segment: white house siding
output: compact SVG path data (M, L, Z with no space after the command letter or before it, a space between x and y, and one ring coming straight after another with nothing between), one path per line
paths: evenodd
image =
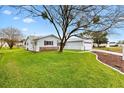
M40 51L40 48L45 47L47 48L54 47L52 48L57 47L59 46L57 45L59 41L56 37L50 36L48 37L42 38L38 40L37 39L36 51ZM44 45L44 41L53 41L53 45Z
M31 38L30 40L29 38L26 42L26 48L25 46L26 50L34 51L34 47L33 46Z

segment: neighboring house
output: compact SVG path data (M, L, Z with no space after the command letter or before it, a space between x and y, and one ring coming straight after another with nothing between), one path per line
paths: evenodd
M24 49L25 45L25 39L23 39L15 43L15 46L18 47L23 47Z
M8 43L3 40L5 39L0 38L0 46L5 47L9 47L9 45L7 44Z
M117 46L119 45L115 42L108 42L106 47L112 47Z
M103 43L99 45L99 47L107 47L108 44L107 43ZM98 47L98 45L99 44L94 43L93 45L94 47Z
M5 42L6 43L2 46L5 47L9 47L9 45Z
M32 51L36 51L39 52L37 51L50 50L57 50L59 49L59 45L60 41L58 37L54 35L49 35L47 36L38 37L36 36L31 36L27 37L25 44L25 48L28 50ZM91 50L93 46L93 40L89 38L82 38L74 36L70 38L67 42L64 49L68 49L83 50Z
M9 47L9 45L5 42L2 46L3 47ZM1 46L1 42L0 45Z
M91 38L87 38L87 37L82 38L75 36L74 36L70 38L67 42L64 48L64 49L68 49L81 50L91 50L93 47L93 40Z

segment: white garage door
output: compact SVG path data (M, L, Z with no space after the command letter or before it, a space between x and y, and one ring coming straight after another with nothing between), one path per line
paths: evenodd
M68 49L81 50L83 49L83 43L81 42L67 42L64 48L64 49Z
M84 42L84 50L91 50L92 48L93 47L91 42Z

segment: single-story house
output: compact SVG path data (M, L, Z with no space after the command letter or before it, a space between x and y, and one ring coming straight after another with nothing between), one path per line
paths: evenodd
M0 47L2 45L2 47L9 47L9 45L5 42L2 44L0 42Z
M99 45L99 47L107 47L107 43L103 43ZM95 47L98 47L98 45L97 43L93 43L94 48Z
M20 47L25 48L25 39L21 39L23 40L20 40L17 42L15 44L16 47Z
M2 38L0 38L0 46L4 47L8 47L10 46L6 43L8 42L4 42L6 41Z
M58 37L54 35L49 35L45 36L40 36L42 37L35 36L31 36L27 37L26 41L25 42L25 46L26 50L35 51L37 52L45 50L58 50L59 48L60 41ZM93 46L93 40L89 38L82 38L74 36L75 37L71 37L67 42L64 48L64 49L68 49L83 50L91 50Z

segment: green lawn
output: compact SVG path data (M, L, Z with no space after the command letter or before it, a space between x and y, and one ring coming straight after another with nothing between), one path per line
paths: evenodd
M122 47L106 47L104 48L94 48L96 49L105 50L115 52L122 53Z
M77 51L67 51L67 49L64 53L50 52L46 52L36 53L28 52L22 49L17 49L11 50L3 49L5 50L0 50L0 87L26 87L36 87L38 88L45 87L49 88L54 87L60 88L61 87L67 88L67 87L71 88L72 87L86 87L124 87L124 75L122 75L108 67L102 64L97 61L95 55L89 52L82 53Z

